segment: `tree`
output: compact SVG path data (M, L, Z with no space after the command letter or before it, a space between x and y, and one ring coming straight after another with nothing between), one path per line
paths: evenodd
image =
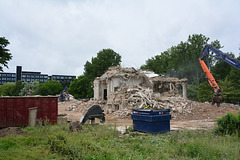
M22 85L23 85L23 86L19 94L21 96L25 96L29 94L29 89L31 89L32 93L32 95L37 95L39 94L40 82L38 81L34 81L29 83L25 81Z
M26 81L22 83L23 87L20 91L19 95L21 96L25 96L29 94L29 89L30 87L28 82Z
M171 76L181 78L187 78L189 84L193 83L195 81L199 82L203 81L205 76L199 63L198 59L202 53L202 51L205 45L209 43L209 39L209 38L201 34L192 34L194 35L189 35L189 36L186 42L182 42L182 41L176 46L172 46L171 48L158 55L153 58L147 60L145 65L140 68L143 69L148 69L154 71L155 73L159 73L164 74L168 76ZM216 41L211 42L210 44L216 47L216 48L220 48L220 42L216 40ZM210 60L211 64L213 64L211 57Z
M169 67L169 62L170 56L169 51L164 51L166 52L162 52L161 54L154 57L151 57L153 58L147 60L145 65L142 65L141 68L143 70L150 70L156 73L157 74L161 74L166 73Z
M91 88L89 81L85 75L82 75L80 76L71 83L69 89L69 93L73 95L76 99L81 98L86 98L86 96L90 96L88 94L89 88Z
M234 103L239 103L240 101L240 71L237 69L233 67L231 67L231 69L229 73L226 77L224 81L220 81L220 84L219 84L221 87L223 97L225 102ZM238 61L240 58L240 57L238 57Z
M6 47L10 44L8 40L3 37L0 37L0 64L8 68L8 61L12 59L11 53L9 53L9 49L6 49ZM3 67L1 65L0 67L0 71L3 71Z
M88 96L91 97L93 96L93 91L92 84L95 78L100 76L106 72L109 67L114 66L120 65L121 60L121 56L117 53L111 49L103 49L97 53L97 57L92 58L91 62L87 61L85 65L84 66L84 75L86 76L88 84L87 86L91 86L88 89Z
M19 96L21 89L25 86L23 85L21 80L18 80L15 85L13 92L14 97L15 96Z
M170 69L170 74L171 76L175 76L179 78L184 78L185 76L188 80L188 83L192 83L193 81L197 81L199 82L204 81L205 76L198 59L202 53L204 46L209 43L210 38L203 36L205 35L199 34L194 34L189 36L187 41L186 42L182 42L178 45L171 48L170 63L171 68ZM219 48L221 47L220 42L217 40L214 41L209 44L213 46ZM212 58L208 58L210 59L210 64L212 65L213 63Z
M4 83L4 84L0 86L0 95L3 96L13 96L14 94L15 83Z
M63 88L60 82L58 82L54 80L50 80L48 81L43 83L39 88L39 94L42 95L46 95L44 96L49 95L53 95L60 94L60 93L63 89Z
M206 81L202 83L201 83L198 88L197 99L201 101L211 101L213 96L213 90L210 84Z
M211 71L213 75L216 80L223 80L229 75L231 70L233 67L224 61L222 60L217 60L216 64L211 68ZM226 53L229 55L233 57L233 58L235 57L234 54L232 54Z
M192 84L187 85L187 95L188 99L195 100L197 100L197 96L199 85L198 81L194 81Z
M104 72L106 72L109 67L111 66L115 66L120 65L121 60L121 56L117 53L111 49L103 49L97 53L97 57L93 58L92 59L90 63L88 60L84 66L84 75L91 81L92 81L97 77L101 76Z

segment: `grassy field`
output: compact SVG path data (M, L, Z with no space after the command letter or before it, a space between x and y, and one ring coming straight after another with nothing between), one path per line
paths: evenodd
M48 125L46 126L40 126L33 128L28 127L21 129L29 134L26 135L13 135L0 138L0 160L17 159L27 159L31 160L36 159L107 159L132 159L136 160L147 159L198 159L204 159L209 160L218 159L240 159L240 139L237 135L227 136L217 136L211 131L177 131L164 134L160 134L156 135L133 132L131 128L126 130L124 134L119 133L114 126L96 125L92 126L88 125L84 125L82 131L70 133L67 125Z

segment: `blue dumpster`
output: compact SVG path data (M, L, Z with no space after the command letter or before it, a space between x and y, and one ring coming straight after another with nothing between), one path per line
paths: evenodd
M171 118L170 109L162 110L158 110L140 109L133 109L133 113L131 116L131 117L133 120L133 129L137 131L139 131L151 133L155 134L158 133L162 133L169 132L170 130L170 120Z

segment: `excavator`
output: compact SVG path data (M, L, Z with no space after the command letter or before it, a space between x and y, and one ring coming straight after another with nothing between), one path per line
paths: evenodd
M226 54L221 51L210 45L206 45L204 48L202 53L200 57L199 56L199 61L203 70L204 70L205 74L208 79L209 84L211 85L214 90L214 95L212 99L212 105L217 104L217 106L220 106L220 103L223 97L221 93L221 91L210 70L210 66L209 62L208 57L211 56L218 59L222 60L236 68L240 70L240 62L236 59L235 59L227 54ZM204 56L205 58L206 56L208 67L203 60ZM211 50L214 54L210 53Z

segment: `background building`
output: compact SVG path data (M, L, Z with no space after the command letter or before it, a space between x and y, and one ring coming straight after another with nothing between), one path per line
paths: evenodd
M77 76L67 75L56 75L48 76L48 74L43 74L40 72L26 71L22 71L22 66L17 66L16 69L16 73L14 73L0 72L0 85L5 83L10 82L14 83L19 80L20 80L23 82L29 82L38 80L41 83L45 82L49 80L55 80L62 83L64 82L71 83L76 77Z

